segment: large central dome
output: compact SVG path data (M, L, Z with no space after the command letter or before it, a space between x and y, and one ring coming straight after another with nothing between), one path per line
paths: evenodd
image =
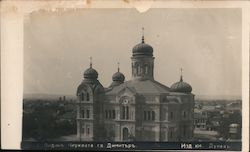
M148 56L153 56L153 47L148 44L147 45L144 41L144 35L142 38L142 42L138 44L133 47L133 56L141 55Z

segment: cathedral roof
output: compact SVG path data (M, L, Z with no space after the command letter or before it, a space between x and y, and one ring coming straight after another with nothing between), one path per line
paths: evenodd
M124 82L118 81L113 81L109 87L110 88L117 86L123 83Z
M138 80L134 79L136 80L130 80L125 82L120 85L115 87L107 92L106 91L106 95L115 95L119 93L119 92L125 88L129 88L135 92L135 93L142 94L155 94L168 93L170 92L170 88L156 81L151 79L142 80Z

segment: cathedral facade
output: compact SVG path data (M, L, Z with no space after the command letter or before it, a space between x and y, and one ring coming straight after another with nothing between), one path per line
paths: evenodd
M77 136L80 141L188 141L192 140L194 127L193 126L194 96L192 93L192 87L187 83L183 81L182 75L180 76L180 80L172 85L170 88L165 85L158 82L154 79L154 63L153 48L144 42L144 36L142 36L142 41L133 47L131 60L132 76L131 80L125 81L125 76L120 72L119 67L117 72L113 74L112 79L113 81L110 86L105 88L98 80L98 72L92 67L92 63L90 63L90 67L84 72L84 79L77 89L77 119Z

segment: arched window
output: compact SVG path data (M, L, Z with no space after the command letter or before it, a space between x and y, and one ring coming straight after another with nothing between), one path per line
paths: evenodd
M121 109L122 115L122 119L129 119L129 107L127 106L122 106L122 111Z
M82 118L86 117L85 116L85 112L84 108L81 112Z
M90 118L90 111L91 110L87 109L87 118Z
M138 76L139 72L139 67L140 66L136 65L136 73Z
M148 65L145 65L145 74L148 74Z
M174 138L173 137L173 132L171 128L170 130L170 139Z
M137 75L140 75L140 66L137 66Z
M109 111L105 110L105 117L107 120L108 116L108 112Z
M174 116L174 113L172 112L170 112L170 120L172 120Z
M122 115L122 119L125 119L125 106L122 106L122 111L121 109Z
M146 119L151 120L151 111L146 112L148 113L148 118Z
M80 93L80 100L83 101L84 101L84 93L82 93L84 92Z
M183 118L186 118L186 111L183 111Z
M123 141L127 141L129 138L129 132L128 128L124 127L122 131L122 133Z
M112 118L115 119L115 110L112 110Z
M110 120L111 116L111 110L108 110L108 117Z
M152 111L152 120L155 120L155 113L156 112Z
M143 75L144 75L145 71L143 64L142 66L141 64L141 69L140 74Z
M126 119L129 119L129 108L130 107L126 106Z
M90 128L91 127L87 126L87 135L91 134L90 133Z
M84 125L82 125L80 133L81 132L83 135L85 131Z
M87 101L91 100L90 99L89 93L85 94L87 95Z
M144 111L143 119L146 120L155 120L155 111Z
M168 112L166 110L165 116L165 120L166 120L170 119L168 117Z

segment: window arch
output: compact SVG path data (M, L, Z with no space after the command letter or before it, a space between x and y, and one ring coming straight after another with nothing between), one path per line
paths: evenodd
M145 72L144 66L142 65L141 64L141 69L140 73L142 76Z
M165 120L168 120L169 118L168 111L166 111L165 116Z
M122 106L121 113L122 115L122 119L124 119L128 120L129 118L129 107L127 106Z
M111 116L111 110L108 110L108 117L110 120Z
M80 100L83 101L84 101L84 92L80 93Z
M155 113L156 112L152 111L152 120L155 120Z
M148 113L148 120L151 120L151 111L146 112Z
M129 119L129 108L130 107L126 106L126 119Z
M108 110L105 110L105 116L107 120L108 117Z
M174 117L174 113L172 112L170 112L170 119L171 121Z
M173 129L171 127L170 132L170 139L174 138L173 137Z
M145 74L149 74L148 73L149 68L147 64L145 66Z
M90 133L90 126L87 126L87 135L91 134Z
M155 111L144 111L143 115L144 114L143 116L144 120L149 120L154 121L155 119Z
M87 111L87 116L85 117L90 118L90 110L88 108L87 110L86 113Z
M136 71L136 75L138 75L139 71L139 66L136 62L135 67Z
M81 131L81 134L84 134L85 133L85 129L84 125L82 125L81 129L80 133Z
M127 127L125 127L122 129L122 133L123 141L127 141L129 138L129 131Z
M187 116L187 115L186 111L183 111L183 118L186 118Z
M137 66L137 75L140 75L141 71L140 66Z
M90 99L90 97L89 93L86 93L87 98L86 96L88 102Z
M116 115L115 114L115 110L112 110L112 119L115 119Z
M81 111L81 117L84 118L85 118L85 110L83 108Z
M122 111L122 119L125 119L125 106L122 106L121 113Z

